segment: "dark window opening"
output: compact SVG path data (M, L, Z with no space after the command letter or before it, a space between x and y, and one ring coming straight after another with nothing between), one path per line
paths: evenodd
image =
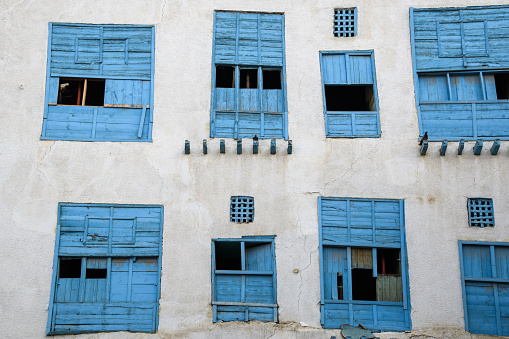
M241 255L241 242L215 242L215 250L216 270L242 270Z
M373 277L373 269L368 269L352 268L352 299L357 300L376 301L376 278Z
M342 274L338 273L337 276L337 284L338 296L338 300L344 300L343 293L343 278Z
M281 89L281 71L279 70L264 70L262 71L263 79L263 89Z
M376 109L372 85L359 85L337 86L325 85L325 98L327 111L375 111Z
M107 275L107 269L91 269L87 268L86 271L86 279L106 279Z
M59 84L57 104L65 105L94 106L104 106L105 79L66 79L60 78Z
M258 70L256 69L241 69L240 72L240 88L254 89L258 88Z
M379 248L377 251L377 270L378 274L382 274L383 275L388 274L399 275L401 274L400 263L400 249L383 249Z
M509 73L500 73L498 74L494 74L496 90L497 94L497 99L501 100L502 99L509 99Z
M81 266L82 260L80 259L65 259L61 258L60 260L59 271L59 278L80 278L81 276Z
M216 69L216 88L235 88L235 71L234 67L224 66L217 66Z

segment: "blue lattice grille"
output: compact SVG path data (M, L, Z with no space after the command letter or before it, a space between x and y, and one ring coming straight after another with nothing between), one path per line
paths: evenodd
M356 36L356 31L357 13L356 8L350 8L346 9L335 9L334 24L334 36L339 37L351 37Z
M469 198L468 201L469 219L469 223L471 227L494 227L493 199L479 198Z
M254 217L254 198L246 196L231 196L230 215L230 221L238 223L248 223L253 221Z

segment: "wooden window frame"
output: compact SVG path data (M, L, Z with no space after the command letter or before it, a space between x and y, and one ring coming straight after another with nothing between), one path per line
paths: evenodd
M156 333L158 325L161 271L163 207L156 205L79 204L75 203L59 203L57 231L53 267L53 274L48 316L47 335L88 333L121 331ZM115 241L113 228L115 220L124 221L133 221L132 241ZM59 272L62 260L75 259L81 260L81 272L79 277L61 277ZM109 236L101 241L87 241L88 233L88 220L100 220L106 231ZM106 277L94 278L87 278L86 272L91 269L106 270ZM135 232L139 232L142 238L148 235L155 244L149 245L136 243ZM111 323L102 320L105 314L113 314L117 318ZM125 230L128 239L131 235L129 227L118 226L120 231ZM136 229L136 220L140 216L145 224ZM87 322L80 322L80 317L88 318ZM159 231L154 230L157 224ZM130 217L124 214L137 216Z
M212 239L212 294L213 322L224 321L246 321L255 320L273 322L278 322L277 285L275 249L275 236L245 236L239 239ZM216 243L227 243L240 243L240 254L241 270L216 270ZM272 291L271 291L273 302L269 303L246 302L246 281L250 277L271 277L272 285ZM242 278L242 284L240 301L222 301L218 300L215 286L217 277L220 276L237 276ZM247 270L247 257L246 244L251 244L270 245L270 254L271 270L266 271L252 270ZM241 318L235 319L225 319L220 317L220 308L224 309L231 308L235 309L240 307L244 309ZM251 319L250 311L257 309L272 309L272 312L266 314L263 319Z
M356 327L359 323L355 312L367 312L372 315L372 324L362 323L362 325L374 331L411 331L409 282L404 222L404 201L389 199L370 199L327 197L318 197L319 229L319 244L321 296L321 326L328 329L339 328L344 322ZM377 251L381 249L398 249L400 253L400 264L402 291L402 301L381 301L353 300L352 293L352 250L355 248L371 249L373 258L372 264L373 275L378 276L377 259ZM371 223L373 234L377 235L377 208L389 203L393 214L398 215L399 233L394 233L395 243L391 242L377 241L375 236L370 240L363 240L353 235L357 227L351 224L353 216L351 206L356 203L371 205ZM326 298L326 287L325 274L333 272L335 268L329 268L329 263L325 257L329 255L334 256L328 249L345 252L344 270L336 273L342 273L343 293L343 299L339 300L339 290L337 297ZM335 316L329 313L336 310L346 315L344 321L331 321ZM384 317L384 312L396 312L398 320L385 321L389 317ZM336 238L331 232L331 228L340 228L340 237ZM368 219L367 212L363 210L364 219ZM331 262L331 266L339 265ZM369 315L362 315L368 319ZM379 238L383 233L378 233Z
M503 260L497 260L497 249L504 249L509 250L509 243L497 242L468 241L460 240L458 242L462 291L465 327L465 331L474 334L501 335L507 336L509 333L502 325L502 307L507 308L509 305L502 304L502 300L499 295L499 289L507 290L509 286L509 278L498 277L498 272L503 269L497 266L503 264ZM478 311L483 314L482 318L477 320L474 325L472 316L469 312L467 289L469 285L474 288L485 288L493 293L493 297L483 296L487 298L485 306L492 306L487 303L493 303L494 319L496 326L491 326L494 324L488 324L487 320L489 311L482 307ZM475 264L473 269L483 273L479 276L467 276L467 269L465 265L465 258L464 254L466 246L474 246L486 249L489 256L481 268L481 259ZM475 310L480 306L474 304L471 309ZM477 302L483 302L481 299Z

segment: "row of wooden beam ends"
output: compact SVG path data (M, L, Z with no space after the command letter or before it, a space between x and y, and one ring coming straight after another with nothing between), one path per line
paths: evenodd
M483 147L483 139L477 139L475 144L473 148L473 155L480 155ZM497 155L500 147L500 140L496 139L493 143L490 152L493 155ZM440 147L439 152L441 156L445 156L447 150L448 144L448 140L443 140ZM427 140L423 140L421 144L420 151L420 155L424 156L427 152L429 144ZM466 140L462 139L459 141L457 154L462 156L465 145L465 141Z
M259 142L257 137L253 138L253 143L252 150L253 154L258 154L259 150ZM225 139L221 139L219 145L219 152L223 154L226 153ZM276 154L276 139L271 139L270 146L270 154ZM293 154L293 147L292 140L287 140L287 154ZM185 144L184 153L187 155L191 154L190 143L188 140L185 140ZM237 154L242 154L243 150L242 145L242 139L237 139ZM207 141L205 138L203 141L203 154L208 154L208 148Z

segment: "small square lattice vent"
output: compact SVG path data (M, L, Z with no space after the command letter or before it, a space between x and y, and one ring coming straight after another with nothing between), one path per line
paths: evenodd
M356 27L357 19L357 12L356 8L350 8L346 9L335 9L334 22L334 37L352 37L357 35Z
M471 227L494 227L493 199L481 198L469 198L468 201L469 219L469 223Z
M231 196L230 215L230 221L238 223L248 223L253 221L254 217L254 198L246 196Z

